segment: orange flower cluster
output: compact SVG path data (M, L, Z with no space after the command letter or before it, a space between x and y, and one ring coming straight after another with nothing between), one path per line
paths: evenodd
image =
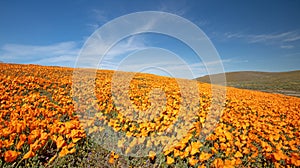
M61 73L72 75L71 70L54 67L41 68L40 66L31 65L27 66L23 65L16 65L0 64L0 71L1 72L0 81L0 157L3 157L6 162L13 162L18 159L27 159L35 156L43 150L50 150L44 147L50 147L56 149L60 156L75 152L75 143L82 138L86 136L84 131L80 125L79 121L74 114L74 107L72 103L72 98L70 94L70 82L69 78L65 79L61 78Z
M79 82L72 78L74 68L46 67L31 65L0 64L1 79L0 88L0 142L0 156L7 162L13 162L19 159L27 159L41 153L41 148L48 145L49 141L53 142L58 152L54 157L75 153L75 144L87 134L98 136L109 128L114 132L123 132L126 136L114 142L120 150L112 153L108 162L113 163L120 157L117 153L126 154L134 151L138 145L144 144L145 150L151 160L156 160L155 147L165 146L164 152L166 164L172 165L183 159L187 161L189 166L202 167L209 165L213 167L234 167L240 165L247 165L257 162L272 162L277 168L286 165L300 166L300 98L238 89L227 87L226 102L220 118L216 117L212 119L220 120L215 129L204 140L200 134L208 132L210 123L205 122L210 111L212 103L211 85L202 83L196 83L197 88L189 87L192 81L163 77L147 74L119 73L115 81L113 71L98 71L94 74L96 78L87 72L81 76ZM183 88L188 89L190 95L186 95L182 92ZM165 135L155 139L148 138L163 134ZM91 83L95 84L95 88L86 87ZM133 77L128 86L124 82ZM177 135L177 139L170 140L173 135ZM72 87L73 82L79 84ZM138 137L138 140L131 137Z

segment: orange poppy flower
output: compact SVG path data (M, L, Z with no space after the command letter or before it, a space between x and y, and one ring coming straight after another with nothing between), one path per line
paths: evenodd
M273 153L273 155L276 161L277 160L278 161L282 159L284 160L288 157L280 150L278 150L278 151Z
M115 160L115 159L119 158L119 155L114 152L111 152L109 161L107 161L111 164L113 164Z
M175 160L171 157L169 156L167 156L167 161L166 162L168 165L173 164Z
M235 158L239 158L243 157L243 154L241 152L237 151L234 156Z
M81 138L72 138L72 142L74 143L78 142Z
M154 160L154 159L156 155L157 154L153 151L150 151L148 156L150 156L148 157L152 160Z
M22 145L25 143L26 139L27 138L25 134L23 134L19 136L20 139L16 146L17 151L18 150L21 149Z
M23 157L23 159L27 159L32 157L36 155L35 154L32 150L29 150Z
M212 155L213 154L202 152L199 157L199 160L202 162L208 160Z
M224 162L224 167L229 168L234 168L235 167L234 164L235 166L235 161L233 160L227 160L227 158Z
M214 167L219 168L219 167L223 167L224 165L224 163L222 159L220 158L218 158L214 160L213 163Z
M56 144L58 149L60 149L65 143L65 141L63 137L61 136L59 136L56 140Z
M111 164L113 164L115 160L113 159L115 158L111 157L110 158L108 162Z
M196 160L194 156L192 157L190 157L189 160L189 164L192 166L196 165L199 161L197 158Z
M195 155L196 153L201 152L199 150L202 145L200 142L192 142L191 145L191 149L190 153L191 155Z
M7 162L11 162L15 161L20 154L20 152L12 151L13 150L9 150L5 152L4 155L4 160Z
M27 143L30 144L34 143L34 142L36 138L36 136L34 135L30 135L27 137L28 139Z
M59 153L59 157L63 157L69 153L69 149L68 151L67 146L63 147L61 151Z
M239 158L237 159L235 159L235 164L238 165L242 164L242 160Z

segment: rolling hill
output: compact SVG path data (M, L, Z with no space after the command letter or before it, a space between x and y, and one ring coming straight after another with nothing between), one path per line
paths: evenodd
M248 71L230 72L226 73L225 72L227 84L225 85L234 87L239 88L254 90L265 91L263 92L279 93L291 96L295 96L300 97L300 70L296 70L298 71L280 72L264 72L252 71ZM200 77L196 79L196 80L207 83L210 83L210 79L208 75L202 77ZM220 74L215 74L216 77L222 75Z
M17 167L21 168L26 167L141 167L218 167L300 167L300 98L230 87L226 88L226 96L213 94L210 84L183 79L178 79L148 74L105 70L77 69L64 67L15 64L0 64L0 167L7 168ZM217 86L218 94L225 88ZM287 77L288 83L292 79Z

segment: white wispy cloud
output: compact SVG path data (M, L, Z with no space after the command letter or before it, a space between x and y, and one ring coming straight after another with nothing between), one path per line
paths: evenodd
M89 12L91 13L90 15L93 21L89 23L86 24L87 26L92 32L99 28L101 25L109 21L109 18L106 16L108 16L106 11L105 10L93 9Z
M172 13L177 15L182 16L186 15L187 12L189 8L186 4L186 1L179 1L176 3L164 1L162 2L161 2L159 6L157 8L158 11L160 11Z
M286 49L290 49L294 48L294 45L281 45L280 48Z
M104 10L94 9L93 8L92 12L97 21L101 22L105 22L108 21L107 14Z
M92 38L87 40L90 42L83 50L79 56L79 58L76 66L81 67L97 68L106 69L115 69L115 65L121 61L123 57L125 57L131 53L136 51L145 49L147 47L143 38L139 38L134 36L130 36L130 37L124 39L118 42L113 46L110 45L114 43L109 40L105 40L97 39L97 37L90 37Z
M70 42L65 42L57 43L49 45L35 45L13 44L7 44L3 45L0 49L0 60L5 61L3 62L25 63L39 64L46 65L54 65L52 64L63 66L73 66L75 62L80 48L79 47L77 43L72 41L68 41Z
M10 44L3 45L0 49L0 60L5 62L24 63L47 65L67 66L74 67L78 62L75 61L86 61L87 65L81 62L79 65L86 65L85 67L97 67L103 69L109 69L140 72L144 68L151 67L147 72L159 74L158 68L162 72L167 72L164 74L170 74L174 77L185 78L190 78L190 79L207 74L207 68L210 68L212 72L215 65L219 65L219 61L192 63L189 64L183 61L176 55L167 55L168 51L163 49L165 52L152 51L145 54L134 54L140 51L144 51L149 49L143 38L132 36L118 43L107 53L99 66L98 65L99 61L100 61L98 57L87 57L81 56L82 60L77 60L77 56L79 55L80 45L75 42L64 42L48 45L32 45ZM95 46L94 50L90 50L90 54L97 55L99 46ZM219 60L223 63L228 63L232 61L231 59L227 59L223 60Z
M136 32L146 32L154 28L164 28L168 27L168 22L162 22L161 20L154 18L146 19L143 17L137 17L135 21L123 19L121 23L133 23L128 26L128 24L120 29L118 25L118 30L111 26L104 27L94 34L96 36L89 39L90 43L89 48L82 53L88 57L83 57L79 59L80 67L94 67L106 69L111 69L125 71L131 71L138 72L144 68L151 67L166 72L165 74L172 74L176 77L187 78L194 78L200 76L201 74L205 74L205 68L210 67L210 73L221 73L220 67L213 67L221 62L213 62L209 61L204 65L192 65L188 63L183 63L179 61L175 61L169 56L165 56L160 53L151 52L143 56L140 55L133 59L128 60L131 55L136 53L138 51L142 51L152 47L144 40L145 39L132 36L122 41L110 49L111 45L118 39L118 36L123 36L123 32L128 32L128 29L133 30ZM106 52L106 54L98 65L100 57ZM211 53L208 53L204 52L204 56ZM213 59L207 58L207 60L215 60ZM200 38L196 40L203 41ZM193 36L190 37L195 40ZM110 47L108 52L107 51Z
M151 18L146 19L142 16L138 15L139 16L133 16L120 19L117 21L111 22L103 26L95 32L91 37L87 38L86 47L82 51L78 63L78 67L88 67L97 68L99 67L98 63L100 62L103 67L108 67L109 69L113 69L115 62L119 62L122 58L128 55L133 52L144 49L148 47L144 38L136 34L147 32L156 26L164 26L163 22L157 23L157 18ZM102 65L104 61L105 65Z
M175 3L171 1L163 1L159 4L161 5L158 5L157 10L160 11L171 13L177 15L178 15L187 19L195 24L200 28L201 28L210 24L209 21L203 18L195 17L194 16L189 14L189 11L191 11L191 7L188 3L188 1L178 1Z
M147 73L152 73L160 75L165 75L167 74L172 77L192 79L209 73L213 74L218 73L223 73L220 70L220 65L226 63L232 62L231 59L220 60L216 60L207 62L203 62L187 63L183 58L176 54L171 52L171 51L160 48L153 48L145 48L144 50L140 50L124 57L123 59L117 62L114 62L115 60L106 61L100 66L105 67L109 67L109 69L119 70L123 71L140 72L144 72L145 68Z
M107 61L108 60L114 59L119 56L130 53L147 48L147 46L145 41L143 38L135 37L137 36L132 36L118 43L113 47L110 50L105 57Z
M248 34L240 32L234 33L228 32L223 34L226 39L240 39L244 40L249 43L255 43L274 44L281 44L283 43L292 42L300 40L300 33L297 31L286 31L288 32L275 33L257 34ZM280 45L283 46L291 46L289 45Z
M294 34L294 36L286 38L284 41L286 42L290 42L300 40L300 34Z

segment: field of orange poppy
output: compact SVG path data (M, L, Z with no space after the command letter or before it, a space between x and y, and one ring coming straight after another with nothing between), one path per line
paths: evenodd
M212 98L210 84L197 82L200 102L190 104L189 109L199 109L188 129L184 136L170 144L167 137L158 141L145 139L161 132L168 132L173 123L181 119L180 110L180 103L183 99L180 95L180 88L174 78L164 77L148 74L136 73L130 84L129 96L132 107L145 112L151 105L151 91L155 88L160 88L165 94L166 104L161 110L161 114L141 114L139 119L131 120L133 116L130 112L123 114L120 109L126 109L126 103L118 102L112 93L111 86L114 71L106 70L97 70L94 90L88 90L72 87L74 69L70 68L41 66L37 65L0 64L0 167L26 167L34 165L38 167L80 167L79 162L89 162L79 157L88 157L94 150L87 147L93 139L93 135L99 135L108 128L115 132L123 132L126 137L115 142L121 152L117 151L107 151L102 163L104 167L123 167L126 161L126 166L137 167L300 167L300 98L289 96L226 87L226 101L217 125L206 137L202 138L200 134L205 132L206 118L210 109ZM133 158L125 155L134 152L135 146L144 143L147 148L148 156L141 159L143 163L129 162ZM168 148L164 148L160 153L151 149L164 143L168 144ZM91 82L83 76L81 82ZM140 141L132 140L132 137L140 137ZM87 108L92 115L85 115ZM180 124L185 127L184 118ZM95 97L91 96L91 92L95 93ZM60 161L67 158L64 163ZM147 117L151 119L142 120ZM160 100L160 96L155 98ZM70 159L76 160L71 162Z

